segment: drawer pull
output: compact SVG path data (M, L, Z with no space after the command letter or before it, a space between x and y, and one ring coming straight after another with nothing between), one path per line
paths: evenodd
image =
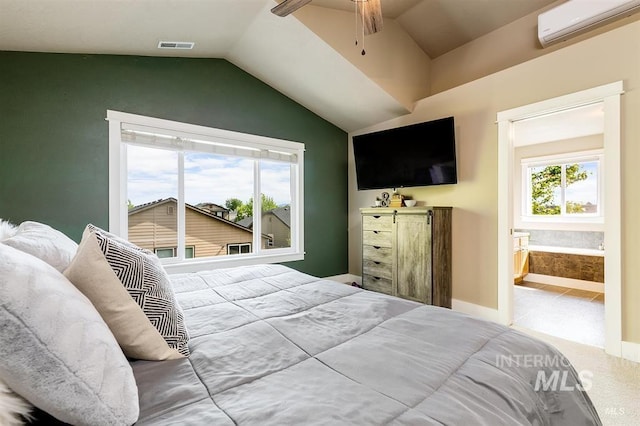
M376 276L372 277L376 280L380 280L381 278Z
M381 246L373 246L373 248L377 250L381 248Z
M381 231L372 231L376 234L377 234Z
M379 215L373 215L373 218L378 219L382 216Z
M380 265L382 263L378 261L373 261L376 265Z

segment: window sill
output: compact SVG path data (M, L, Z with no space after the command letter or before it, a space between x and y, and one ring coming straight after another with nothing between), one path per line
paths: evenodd
M210 258L199 260L186 260L182 262L174 263L168 263L163 265L167 273L172 274L185 273L241 266L270 263L275 263L304 260L304 253L289 253L285 254L263 254L259 256L253 255L236 255L226 256L222 259Z

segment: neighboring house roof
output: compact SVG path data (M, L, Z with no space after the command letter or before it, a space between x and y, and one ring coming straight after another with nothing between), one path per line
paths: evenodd
M291 223L290 206L283 206L285 207L280 207L264 212L266 214L271 213L284 223L287 227L291 228ZM253 217L246 217L236 223L248 228L252 228L253 224Z
M194 207L200 208L205 210L216 211L223 211L227 212L230 210L225 207L214 203L208 202L202 202L204 203L199 203Z
M227 224L241 229L249 232L253 232L251 228L229 220L220 217L213 214L207 210L185 203L185 207L189 209L204 215L210 218ZM170 203L177 203L177 199L170 197L165 199L161 199L147 203L136 206L132 208L127 212L129 216L140 212L163 204ZM265 234L262 238L268 238Z
M253 224L253 217L246 217L236 222L239 224L243 226L248 228L252 228Z

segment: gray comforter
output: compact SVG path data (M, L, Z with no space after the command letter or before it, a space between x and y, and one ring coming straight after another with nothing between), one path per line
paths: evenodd
M183 360L158 362L138 361L132 363L140 394L140 425L286 425L337 424L354 425L399 424L412 425L584 425L601 424L587 394L579 389L578 375L558 351L544 343L503 326L441 308L424 305L309 276L280 265L261 265L172 276L179 302L183 308L190 336L191 357Z

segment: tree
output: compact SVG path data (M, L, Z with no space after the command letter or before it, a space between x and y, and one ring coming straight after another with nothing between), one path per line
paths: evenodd
M238 209L243 204L241 200L237 198L230 198L225 201L225 207L231 211L234 211Z
M253 216L253 196L247 202L240 205L237 209L237 214L236 221L249 217ZM262 212L272 210L278 207L273 198L265 195L266 194L261 194L261 200L262 198L261 207Z
M531 173L532 191L532 213L535 215L559 215L562 207L554 202L554 191L561 187L562 173L562 165L552 165L544 167L541 171ZM588 175L586 171L582 170L580 164L565 165L566 185L567 187L576 182L587 179ZM582 206L575 203L567 203L567 213L574 213L582 211Z
M135 206L130 199L127 200L128 204L128 210L130 210L134 208Z

